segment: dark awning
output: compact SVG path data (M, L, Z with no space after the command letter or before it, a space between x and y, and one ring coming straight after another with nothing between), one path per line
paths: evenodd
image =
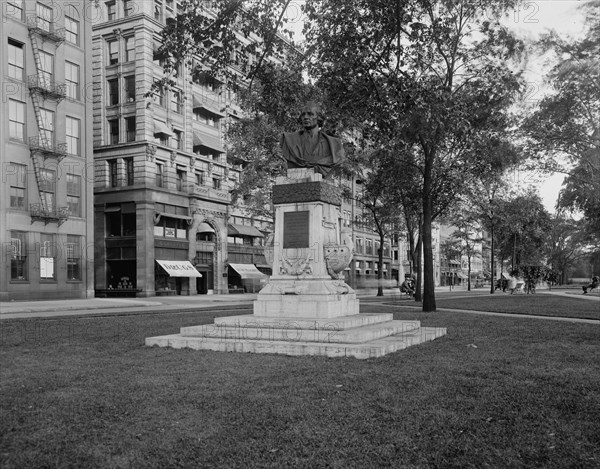
M232 268L239 274L242 279L254 278L263 279L267 277L267 275L259 271L254 264L229 264L231 268Z
M168 136L172 136L174 134L173 133L169 128L166 123L163 122L155 119L154 122L154 134L163 134Z
M179 219L187 221L189 225L192 221L192 217L182 215L178 215L169 213L161 212L155 212L154 219L154 223L157 224L160 220L163 217Z
M265 237L259 230L252 226L233 224L228 224L228 234L231 235L252 236L253 237Z
M214 137L203 135L197 132L193 132L193 147L199 146L203 146L213 150L222 153L226 151L221 145L218 139Z
M211 103L203 101L203 100L195 95L193 97L193 109L202 109L210 113L219 117L225 117L225 115L218 110L215 106L211 105Z

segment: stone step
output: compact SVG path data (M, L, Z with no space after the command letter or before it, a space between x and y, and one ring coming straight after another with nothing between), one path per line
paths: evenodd
M146 345L176 348L189 348L197 350L207 350L227 352L267 353L297 356L305 355L335 357L352 357L360 359L375 358L383 356L414 345L433 340L446 334L446 328L421 327L407 332L397 334L365 343L332 343L297 341L257 340L225 338L197 337L185 337L180 334L146 338Z
M397 334L410 332L420 327L419 321L389 321L343 330L328 329L327 327L320 329L302 329L297 327L279 328L269 328L248 324L239 327L231 326L201 325L181 328L180 335L187 337L199 337L240 340L257 340L305 342L342 343L363 343Z
M315 329L342 330L389 321L393 320L393 313L364 313L334 318L301 318L289 316L268 317L249 314L234 316L215 318L214 323L218 326L245 327L257 327L287 329L288 328L298 329L296 328L311 330Z

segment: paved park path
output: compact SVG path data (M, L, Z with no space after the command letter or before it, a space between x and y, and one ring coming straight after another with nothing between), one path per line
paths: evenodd
M0 319L13 319L40 318L99 315L174 312L196 311L201 309L241 308L246 307L250 309L252 303L256 298L257 294L228 294L226 295L205 295L138 298L100 298L57 300L0 302ZM375 297L376 290L357 290L358 297L369 304L378 303L420 310L420 306L414 304L397 290L385 289L383 297ZM527 318L584 323L599 324L600 320L504 313L442 308L438 308L438 312L448 312L520 318ZM596 291L584 295L576 289L566 290L539 290L537 294L549 294L597 302L600 312L600 292ZM488 295L488 291L477 289L470 292L463 290L450 291L443 287L436 290L436 297L454 299Z

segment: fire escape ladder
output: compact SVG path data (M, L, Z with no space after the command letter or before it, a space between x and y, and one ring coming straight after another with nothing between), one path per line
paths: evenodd
M64 87L57 86L52 79L50 84L45 78L40 55L39 40L38 35L43 40L48 38L58 45L61 41L60 34L46 32L38 27L37 22L29 20L29 33L37 74L32 76L28 77L30 93L38 130L38 137L29 137L29 145L34 172L40 198L40 204L30 204L30 214L33 222L39 220L45 223L54 221L61 225L69 216L68 207L49 207L48 202L44 194L44 182L41 175L44 160L49 157L54 158L60 161L66 154L66 144L55 145L49 141L43 119L41 108L42 100L49 98L59 102L64 96Z

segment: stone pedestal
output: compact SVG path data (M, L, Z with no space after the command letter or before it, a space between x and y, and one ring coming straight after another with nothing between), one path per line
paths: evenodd
M378 357L444 335L446 331L441 328L421 328L419 321L394 321L391 314L359 314L359 302L354 291L343 281L342 271L349 265L353 251L352 238L341 230L341 190L310 169L289 169L287 177L278 178L273 189L273 198L275 206L275 230L265 250L267 261L273 265L273 274L269 282L260 292L255 302L253 315L219 318L211 325L182 328L179 334L146 339L146 344L182 348L294 355L352 356L358 358Z

